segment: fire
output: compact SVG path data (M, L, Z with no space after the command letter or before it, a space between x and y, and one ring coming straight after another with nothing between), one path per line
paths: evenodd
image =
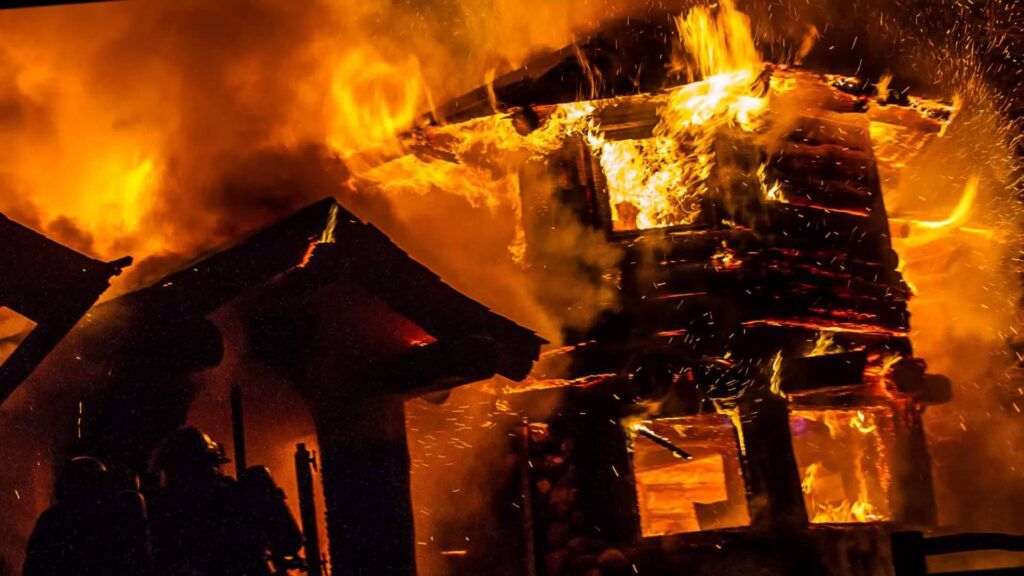
M292 148L304 141L324 143L352 171L352 182L383 193L400 209L404 198L443 194L458 197L487 212L511 205L517 224L507 252L516 263L523 263L526 248L522 220L520 168L579 137L598 161L606 181L615 232L695 224L715 165L714 144L724 130L754 135L762 129L772 96L789 88L785 79L773 78L754 45L750 22L729 0L722 0L716 8L699 7L676 19L682 49L672 65L692 83L649 97L659 107L650 138L613 139L600 125L600 112L615 101L589 101L541 108L539 128L527 134L518 132L492 89L497 66L486 62L486 79L494 115L458 124L424 127L417 122L433 109L433 90L442 86L408 50L387 54L357 42L343 53L320 35L300 54L318 64L298 70L313 80L301 81L260 58L249 60L231 52L230 74L202 68L210 76L228 76L232 82L216 91L200 83L199 99L167 90L168 85L156 84L159 104L133 102L124 118L110 113L110 102L87 94L89 74L54 66L53 70L29 69L11 83L28 94L29 105L47 100L52 89L36 89L46 74L63 79L54 106L58 136L11 150L19 196L31 196L43 227L57 229L62 221L87 237L96 256L113 258L130 252L141 259L173 252L196 253L197 245L174 237L187 227L162 222L162 211L186 194L225 194L232 207L262 202L221 182L219 165L260 146ZM836 452L848 455L854 446L853 470L814 457L804 468L804 490L815 522L867 521L887 518L884 423L880 414L865 410L816 416L830 440L843 444ZM894 246L901 253L920 246L928 252L911 256L910 279L925 278L925 296L946 295L941 289L929 293L956 255L947 253L945 241L965 234L984 243L999 237L996 230L978 225L984 192L979 175L971 175L955 207L947 215L892 219ZM249 75L265 68L299 86L295 98L273 104L289 113L269 114L261 108L230 118L203 118L188 107L222 90L243 96L226 102L241 108L269 85ZM868 322L834 322L765 319L747 325L780 325L821 331L810 356L837 351L831 333L906 337L906 333L881 329ZM927 142L918 134L898 132L893 124L872 120L870 127L880 164L894 171L905 169L912 159L897 153ZM200 150L175 151L175 135L163 126L203 123L215 133L211 143L185 132L185 141ZM785 202L782 186L762 163L756 173L764 201ZM205 220L228 221L210 205L197 208L199 235L215 227ZM743 263L725 246L712 260L718 270L732 270ZM772 359L771 390L781 395L781 353ZM928 333L927 316L914 310L915 328ZM835 476L852 476L851 490L835 488ZM319 242L334 242L333 225L329 222ZM65 151L68 158L56 159L33 150ZM712 458L703 464L719 476L721 464ZM891 356L882 361L883 376L899 356ZM970 302L987 306L994 296L983 295ZM913 195L931 195L929 187L918 185ZM29 63L35 54L30 50L15 55ZM219 101L212 107L219 112L234 108ZM0 210L14 210L6 197L1 199ZM811 39L799 48L800 56L809 52ZM741 452L744 448L742 430L736 425ZM958 282L945 282L947 291L958 289ZM1011 302L1008 289L995 297ZM550 16L550 8L529 6ZM514 50L524 54L535 42ZM936 133L946 139L944 123ZM496 30L482 26L481 36ZM458 555L461 548L439 552ZM314 85L325 80L326 91Z
M382 98L374 116L387 116L384 136L399 140L400 157L358 171L360 176L393 193L399 191L422 194L435 189L463 196L475 205L494 206L512 201L518 196L517 173L523 162L558 149L571 137L582 136L599 162L606 182L614 230L632 230L692 224L700 214L700 205L714 162L713 143L719 130L733 128L748 132L756 130L767 107L768 89L756 96L753 91L758 82L772 83L757 76L762 61L754 48L748 19L727 2L714 15L710 9L696 8L677 20L682 45L695 60L689 65L690 76L703 78L652 98L660 107L652 138L615 140L605 136L597 113L613 101L593 101L557 105L547 111L539 128L525 135L518 132L504 113L452 125L397 134L395 117L411 123L412 115L399 113ZM396 90L402 104L416 99L415 74L407 74L405 88ZM395 71L372 68L365 74L380 74L389 79ZM342 103L355 102L348 92L342 92ZM512 246L513 254L522 254L522 246ZM410 107L398 106L397 111L410 112ZM365 161L365 152L354 157Z
M767 174L767 165L762 162L757 171L757 175L764 199L771 202L785 201L782 191L781 183L775 180L769 184Z
M723 241L720 248L711 258L711 262L714 269L720 271L737 270L742 268L743 263L734 250L732 249Z
M337 65L331 79L331 126L327 139L328 145L347 156L357 151L375 150L379 153L400 151L396 137L411 126L422 111L421 107L425 98L425 89L418 62L413 56L397 62L391 62L366 49L356 49L346 54Z
M945 218L938 220L892 219L892 227L900 226L904 229L899 242L905 250L943 240L949 240L950 235L956 232L964 232L979 236L985 239L993 239L996 231L989 229L966 228L964 225L968 222L978 194L979 178L976 174L972 174L968 179L963 191L956 205Z
M821 331L812 349L807 355L811 357L837 353L843 351L842 347L835 343L833 332Z
M793 411L791 416L794 432L794 448L802 474L801 485L810 520L814 523L858 523L888 520L888 492L891 476L889 468L890 416L881 409L861 409L857 410Z
M699 214L700 194L694 177L688 179L678 143L672 138L658 136L645 140L604 141L601 137L592 139L591 145L599 151L600 163L607 183L614 230L634 230L692 223Z
M736 10L731 2L723 2L715 15L709 7L699 7L676 19L683 50L692 61L674 63L680 71L685 69L691 80L700 79L672 90L661 103L658 122L650 139L610 141L597 134L589 139L606 177L614 230L646 229L694 223L699 215L701 199L706 192L706 181L714 164L713 146L716 135L721 129L735 127L747 132L755 131L766 108L766 97L752 95L752 83L756 83L762 60L754 47L748 18Z
M781 374L782 360L782 352L780 349L773 358L771 367L770 384L770 391L774 394L781 397L785 397L785 394L782 390L782 378Z
M421 195L436 191L463 196L474 206L494 207L518 196L517 171L526 161L557 149L566 139L590 129L595 106L590 102L564 104L552 108L541 128L526 135L518 133L505 115L490 116L461 123L404 133L401 144L402 156L357 171L358 176L393 194L406 193Z
M684 63L678 55L675 59L674 65L677 70L686 71L692 80L696 77L705 78L719 74L745 69L755 69L760 62L760 56L753 42L749 17L737 10L732 0L724 0L717 6L717 14L708 6L693 7L685 16L676 17L676 25L686 51L692 61Z
M617 230L655 228L693 223L699 215L700 201L707 191L706 182L714 164L713 143L719 129L736 126L745 131L753 131L758 125L756 121L765 109L765 99L749 96L751 72L743 70L711 77L699 82L685 85L671 92L660 111L660 120L654 129L654 136L646 140L607 141L599 135L590 139L606 176L612 211L613 227Z

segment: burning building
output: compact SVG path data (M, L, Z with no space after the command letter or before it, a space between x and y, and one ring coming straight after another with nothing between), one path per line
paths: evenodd
M614 574L639 573L889 574L905 552L893 549L892 532L937 526L935 494L922 417L926 407L950 401L950 380L927 372L924 361L913 356L907 303L911 295L890 236L943 226L940 222L909 222L902 230L888 221L882 188L896 186L902 168L948 125L958 111L953 101L918 98L880 83L760 62L746 18L727 1L714 10L698 8L675 20L676 31L653 20L625 24L516 71L441 108L440 115L460 123L410 132L408 155L372 167L368 177L391 183L412 172L470 174L495 162L488 154L526 154L518 169L526 263L554 277L567 269L587 271L595 283L613 286L614 304L588 329L567 332L565 346L547 351L525 384L509 384L492 423L510 440L500 453L517 463L497 485L507 499L505 538L467 544L449 535L478 533L481 526L455 530L419 517L421 560L434 573ZM425 504L435 502L442 490L462 485L456 474L446 486L436 458L450 457L434 437L455 434L467 421L423 403L410 416L410 437L432 430L419 452ZM616 266L574 263L559 235L571 225L595 231L622 256ZM666 48L677 30L684 49L674 54L678 81L665 80L649 56ZM522 556L518 569L495 566L496 549L513 543ZM433 515L433 503L417 511Z
M617 22L437 107L382 143L368 133L365 146L339 147L328 174L344 180L344 198L323 200L143 288L93 308L28 382L24 405L75 367L76 395L46 406L77 422L56 443L55 454L87 452L138 470L160 438L184 422L201 422L223 439L232 435L226 395L207 390L238 380L248 419L236 412L235 433L248 429L250 460L285 467L298 440L321 453L326 536L334 574L586 575L645 574L924 574L924 556L956 549L1020 546L1012 539L926 540L921 534L940 525L924 413L954 397L950 379L931 373L913 346L904 255L893 249L960 220L978 191L973 177L947 221L888 217L886 196L900 185L906 167L943 137L962 109L952 95L920 97L885 77L874 81L801 64L817 32L785 58L764 61L746 15L728 2ZM511 259L528 273L537 306L556 328L538 335L449 286L370 223L362 193L420 196L439 189L478 205L511 205ZM16 423L28 430L34 415Z

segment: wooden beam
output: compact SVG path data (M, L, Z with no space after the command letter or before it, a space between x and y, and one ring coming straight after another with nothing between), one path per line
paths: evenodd
M937 514L931 464L922 419L924 407L908 399L896 401L893 408L895 435L892 462L892 497L893 519L902 526L918 528L927 528L937 525Z
M110 279L132 263L130 256L110 263L93 259L49 239L35 231L17 223L0 214L0 306L5 306L36 323L36 327L27 335L14 352L0 367L0 404L6 399L64 337L109 286Z
M126 0L9 0L0 6L0 10L9 9L28 8L63 5L100 3L108 3L124 1Z
M740 406L740 415L743 452L741 457L746 475L751 524L756 529L773 529L792 530L806 527L808 520L790 432L788 404L785 399L766 392L746 394Z

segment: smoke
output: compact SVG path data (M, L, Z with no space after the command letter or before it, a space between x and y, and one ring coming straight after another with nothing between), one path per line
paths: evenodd
M311 201L330 195L392 236L397 243L458 288L520 322L557 338L560 327L540 302L537 290L561 288L536 282L508 250L517 237L514 203L480 206L436 186L420 197L358 184L341 158L354 150L381 144L431 106L480 85L488 72L509 70L537 51L566 45L577 34L626 9L601 3L555 0L539 6L507 0L395 2L237 0L228 2L149 0L0 12L0 184L0 212L84 253L106 260L132 254L137 261L105 296L112 297L146 284ZM81 369L73 377L58 373L60 367L44 366L0 410L0 426L14 442L5 443L0 458L10 464L0 479L0 501L10 513L0 528L0 557L18 566L32 521L48 504L52 464L59 461L64 439L74 438L77 413L95 409L87 400L104 377ZM223 381L236 376L229 361L219 373L196 378L208 388L191 418L207 423L219 420L199 409L220 403ZM273 454L278 468L288 465L270 445L256 448ZM295 422L286 421L286 444L294 439ZM257 402L265 388L255 385Z
M1022 66L1013 59L1021 53L1020 38L1004 33L1024 16L1018 3L1009 2L965 3L906 0L898 3L863 0L851 2L752 2L740 6L751 11L756 33L776 56L791 53L809 25L822 35L803 61L807 66L852 74L876 82L891 75L889 87L916 95L955 98L961 109L943 136L932 141L902 172L898 185L884 190L888 215L935 222L946 221L962 201L970 182L977 182L976 196L955 224L905 238L901 225L893 225L893 246L903 261L903 273L916 291L910 305L914 353L927 361L931 372L947 375L953 381L954 401L928 409L924 418L933 456L940 523L964 530L1024 531L1018 512L1024 505L1019 493L1024 422L1019 368L1020 330L1021 168L1019 152Z
M501 224L509 217L505 210L475 211L433 189L430 200L439 206L409 212L406 198L353 199L353 195L382 195L381 190L353 190L341 155L385 141L430 107L482 83L488 71L509 69L539 50L564 45L577 33L620 11L596 3L556 1L535 8L508 1L439 1L411 4L319 1L299 3L242 0L234 2L130 2L5 12L0 17L0 132L9 146L0 162L0 210L83 252L108 260L130 253L138 262L108 296L141 286L203 254L322 196L333 195L362 206L374 205L367 213L417 257L420 246L444 278L469 277L457 286L475 296L472 270L482 261L507 261L507 250L492 242L474 243L486 221ZM401 219L383 207L392 202L402 205ZM445 247L445 257L430 258L436 243ZM538 313L520 318L548 327ZM452 241L435 237L441 221ZM489 299L497 305L506 300L507 290ZM451 222L469 222L464 230Z

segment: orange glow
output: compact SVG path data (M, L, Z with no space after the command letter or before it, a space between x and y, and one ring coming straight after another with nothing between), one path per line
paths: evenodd
M736 435L727 417L719 415L652 420L623 425L630 431L635 426L642 426L693 455L693 460L682 460L672 452L643 436L631 432L634 470L642 532L645 537L749 525L749 519L741 475Z
M960 198L955 206L946 217L940 220L915 220L894 218L891 225L895 227L902 226L904 230L902 237L901 244L907 247L912 247L930 243L946 236L952 231L961 227L967 222L978 194L979 178L975 175L971 175L968 179ZM985 233L990 237L994 233L990 230Z
M488 240L492 230L459 237L459 242L435 243L448 231L434 225L447 200L459 199L476 211L442 216L452 229L466 222L515 221L497 250L513 271L527 270L523 169L577 141L599 167L615 233L695 225L702 222L702 205L717 169L716 146L725 135L756 141L760 148L780 93L801 88L811 72L778 72L773 78L756 47L750 21L730 0L695 8L675 19L680 49L673 55L672 70L688 83L658 93L537 107L540 126L528 135L517 131L493 83L505 71L539 48L565 45L584 17L559 13L564 3L454 2L468 23L465 29L446 24L442 38L416 38L409 20L393 21L379 6L357 7L359 21L339 26L351 2L313 27L304 19L282 27L302 31L280 61L261 52L280 48L238 48L224 30L225 66L206 68L201 53L167 27L168 41L140 45L162 63L120 60L131 88L121 93L102 86L113 79L94 70L92 60L109 69L112 49L132 46L140 33L129 33L153 17L160 22L176 10L128 6L86 8L101 17L52 26L47 16L21 22L14 16L0 30L0 72L15 69L8 79L28 118L38 107L47 113L39 125L17 126L0 163L0 211L23 209L17 201L26 197L41 230L72 230L59 239L107 260L130 253L160 270L279 216L308 194L352 193L352 203L380 201L397 232L419 227L421 243L395 241L448 265ZM1008 215L1000 227L992 207L998 179L969 139L955 141L967 156L933 147L958 137L953 119L936 120L930 110L960 108L912 99L912 106L874 106L866 114L890 219L893 248L905 262L906 279L921 289L912 304L915 350L929 357L935 371L962 369L956 347L980 333L999 347L1010 336L1011 313L1019 300L1015 273L999 257L999 245L1017 229ZM742 431L711 421L718 435L707 439L682 420L643 424L696 454L685 464L648 440L635 438L638 491L646 536L745 524L746 506L735 495L737 449L744 450ZM793 414L811 423L813 441L793 435L809 510L815 522L866 522L888 518L888 414L871 409ZM484 518L494 509L485 499L494 472L479 455L507 439L491 431L495 414L474 396L465 411L454 401L442 407L416 406L415 417L444 433L430 437L408 428L416 481L429 486L434 518L415 510L418 533L433 537L468 509ZM906 331L872 325L873 317L852 310L829 311L834 321L813 318L756 318L743 326L799 328L819 335L808 355L817 356L841 351L834 334L905 338ZM280 196L262 197L255 189L268 178L249 174L264 166L256 152L299 154L303 146L320 147L338 172L310 171L333 181L310 183L288 172L270 184L284 189ZM445 278L501 313L521 305L529 310L524 325L561 334L562 321L539 326L533 292L497 292L459 265L443 270ZM493 116L452 124L422 124L436 103L484 81ZM650 135L617 139L600 114L613 105L655 103ZM576 387L577 389L608 381L616 374L526 380L523 384L489 384L488 393ZM744 168L754 192L767 202L797 201L765 162ZM717 273L749 267L760 259L724 245L710 257ZM431 540L430 554L455 557L469 555L464 542ZM393 46L382 46L364 20L382 21L400 32ZM336 211L318 239L312 240L302 266L319 243L345 242L335 236ZM868 375L882 380L901 357L892 354L869 366ZM782 397L781 352L771 359L770 391ZM438 510L451 502L443 481L467 483L467 494L458 496L460 506ZM797 51L797 60L809 52L819 32L812 26ZM598 79L577 48L595 99ZM591 13L605 8L566 3L564 12ZM56 30L44 43L18 30ZM233 213L244 208L271 206L257 218ZM657 333L666 339L687 336L682 328ZM408 208L414 201L432 205L418 213ZM545 354L559 357L574 348L556 348ZM691 293L659 294L658 299L683 298ZM740 412L722 410L736 426ZM963 382L987 381L970 371ZM267 173L276 177L280 167L268 162ZM0 360L11 342L0 339ZM155 67L135 77L134 67Z
M335 67L331 80L331 100L329 104L333 109L331 126L326 142L346 156L360 150L372 150L383 146L387 150L401 152L396 138L400 132L407 130L422 111L424 88L418 62L413 56L398 62L391 62L366 49L357 49L348 52Z
M690 72L691 80L695 77L705 78L722 73L745 69L755 69L761 60L760 55L754 45L749 17L737 10L732 0L722 0L714 13L711 7L705 6L694 7L684 16L676 17L676 24L686 53L694 61L682 64L677 57L674 66L679 70Z
M891 482L889 456L891 452L891 416L886 410L878 408L854 410L827 410L823 411L795 410L791 413L794 450L802 478L801 484L809 517L813 523L864 523L890 519L888 489Z

